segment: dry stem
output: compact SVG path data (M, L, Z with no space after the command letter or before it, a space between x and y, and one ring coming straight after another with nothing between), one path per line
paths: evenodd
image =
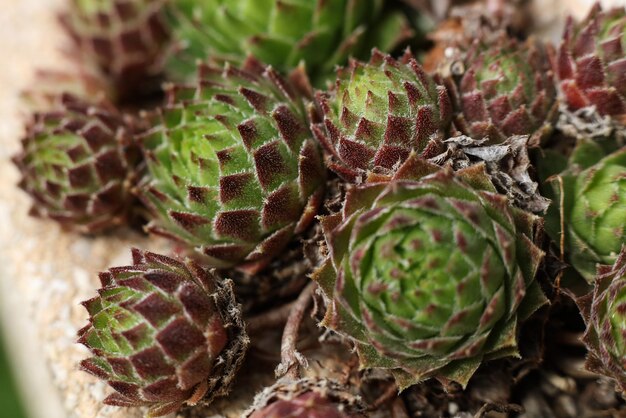
M292 378L297 380L300 376L298 364L306 368L308 363L305 357L297 351L296 346L299 329L303 319L304 314L310 303L317 286L315 282L312 282L307 285L293 305L285 326L281 343L281 362L277 367L275 373L278 378L288 374Z

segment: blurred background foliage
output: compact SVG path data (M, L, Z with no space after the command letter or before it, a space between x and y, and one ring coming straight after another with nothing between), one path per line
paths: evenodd
M6 347L4 341L4 335L0 326L0 416L8 418L27 418L23 407L21 403L21 399L12 374L17 372L9 362Z

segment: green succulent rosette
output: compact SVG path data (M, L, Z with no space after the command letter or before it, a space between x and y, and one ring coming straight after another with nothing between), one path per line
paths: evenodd
M584 335L583 340L588 349L588 353L585 365L588 370L614 379L621 393L626 395L626 246L623 246L614 265L602 265L598 267L597 275L594 281L594 290L577 301L587 327Z
M147 162L148 173L139 190L142 199L151 208L155 218L147 228L151 232L165 236L196 248L207 257L207 262L216 267L264 265L281 252L294 236L304 230L314 218L323 197L326 176L320 148L309 130L309 113L315 117L314 107L305 104L306 86L287 81L272 69L261 66L257 61L249 60L241 70L227 64L224 68L200 66L198 84L193 87L176 86L169 89L169 104L161 111L157 126L144 137L142 142ZM307 78L300 71L292 75L292 80Z
M327 92L318 92L317 100L324 113L324 122L313 126L313 130L329 156L328 166L348 182L360 182L371 174L390 175L415 151L425 158L433 157L444 151L442 140L446 139L452 118L452 105L445 87L438 85L432 77L428 75L408 51L398 60L375 49L368 64L351 60L349 67L339 70L335 88Z
M169 52L170 31L163 13L163 6L169 0L72 0L68 9L59 17L71 39L76 53L86 61L85 65L98 67L112 82L116 100L133 100L137 94L148 92L154 87L154 82L161 75L165 59Z
M322 218L322 224L330 256L313 276L321 288L328 307L322 325L353 341L363 368L381 368L392 371L400 390L432 377L465 385L482 362L501 357L518 355L516 335L519 323L547 301L534 277L545 253L535 244L541 229L541 218L510 206L508 199L494 191L481 164L456 172L438 168L412 155L391 183L372 183L355 186L348 191L342 212Z
M206 0L171 0L168 7L173 36L178 42L178 50L169 61L168 70L174 77L185 79L194 74L195 60L209 57L236 63L251 55L281 71L286 72L304 62L308 73L317 85L323 85L324 81L333 77L335 66L345 64L349 57L364 57L374 45L384 50L391 50L411 34L405 16L397 11L386 11L383 0Z
M45 110L34 112L26 128L26 134L22 140L22 151L12 159L23 176L18 185L33 198L31 215L55 220L65 227L74 229L83 233L96 233L125 223L132 208L134 199L130 191L135 182L139 153L132 140L137 126L107 102L91 103L68 94L46 98Z
M558 244L563 244L562 251L566 254L571 265L590 283L594 280L597 264L613 264L622 245L626 243L626 165L626 147L607 154L606 143L590 140L580 139L569 159L565 164L563 171L547 179L548 186L546 192L553 202L548 211L546 219L546 229L551 238ZM558 167L563 164L556 155L550 153L543 164Z
M535 146L549 137L552 132L552 127L558 115L555 84L545 48L538 40L530 39L524 43L502 36L497 41L487 44L479 40L475 41L463 60L466 70L459 79L456 89L451 87L459 114L455 121L458 128L466 134L477 139L488 138L490 143L499 144L514 135L530 135L529 143Z
M578 24L570 17L567 22L562 42L554 60L554 66L560 82L559 86L566 107L573 112L593 106L600 115L612 117L622 126L626 125L626 7L617 7L604 11L598 2L596 3L586 18Z
M89 313L89 324L78 332L79 342L87 347L94 356L81 362L81 369L107 382L116 391L105 399L104 404L129 407L148 406L148 417L163 416L175 411L184 404L195 404L201 400L208 403L215 397L228 393L235 374L242 362L248 343L239 307L236 303L230 282L221 282L194 262L183 262L157 254L133 249L133 265L113 268L99 275L102 286L97 296L82 303Z

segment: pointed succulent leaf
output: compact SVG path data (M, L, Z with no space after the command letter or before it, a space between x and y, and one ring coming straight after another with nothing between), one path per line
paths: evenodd
M194 404L204 397L207 402L228 392L233 378L242 361L248 344L239 307L235 302L231 283L219 281L210 273L192 262L183 262L153 253L133 249L133 265L113 268L101 275L103 285L96 298L83 303L89 314L89 324L79 331L79 342L85 345L94 355L80 363L83 370L107 382L116 392L104 400L107 404L121 406L149 406L149 416L161 416L175 411L185 403Z
M541 227L541 218L512 207L506 197L489 190L474 188L461 179L466 175L474 185L492 187L489 181L479 181L478 176L486 176L483 165L481 174L477 168L457 174L448 169L440 169L419 179L404 180L398 176L386 184L364 184L353 186L346 196L345 206L352 206L352 214L324 232L331 257L312 277L319 282L327 303L327 313L321 324L354 341L363 368L383 368L392 371L401 389L431 377L453 380L465 385L482 361L516 353L516 329L522 309L524 318L546 302L545 296L534 291L536 273L544 255L535 242ZM423 174L433 164L412 157L407 163ZM373 189L378 193L375 199L360 197L371 194Z
M156 126L142 139L149 171L140 190L142 198L153 211L156 218L149 228L153 232L184 242L204 253L214 266L227 266L242 262L258 263L267 262L281 251L296 233L302 232L316 215L325 183L325 171L320 150L308 127L307 110L300 86L285 80L272 69L249 59L242 70L227 65L222 69L201 65L199 80L195 87L173 86L169 89L169 103L162 111Z

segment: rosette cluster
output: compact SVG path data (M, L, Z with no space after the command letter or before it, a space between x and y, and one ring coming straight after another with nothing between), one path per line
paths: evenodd
M99 275L103 287L98 291L98 296L83 303L89 314L89 324L79 331L79 341L91 351L94 356L81 362L82 369L108 382L117 392L107 397L104 403L120 406L149 406L148 416L163 416L175 411L184 404L195 404L203 398L207 401L228 393L233 378L243 359L248 341L230 283L218 281L212 274L193 262L183 262L153 253L133 250L133 265L113 268Z
M391 183L358 185L348 190L342 212L323 218L322 224L329 252L329 258L314 275L326 298L328 307L322 324L353 341L363 368L385 368L393 373L401 389L431 377L455 381L465 385L482 361L517 353L516 334L518 323L544 303L546 299L534 277L544 254L535 242L541 226L540 218L511 207L506 197L482 188L490 184L481 165L456 173L438 168L416 158L410 158Z
M581 24L569 19L559 49L542 43L525 31L526 11L502 1L479 2L453 10L431 37L434 47L422 66L408 48L403 54L397 47L427 24L420 0L73 0L60 18L73 43L67 56L75 67L67 72L44 71L27 95L33 115L15 162L23 176L20 185L35 201L32 212L88 234L145 219L144 231L171 240L168 252L192 257L184 260L133 249L133 264L102 272L97 296L83 303L89 314L89 324L79 331L79 341L92 352L80 368L107 382L116 392L104 400L109 405L148 407L148 416L161 416L228 393L249 344L236 296L245 306L250 332L261 341L274 341L274 327L284 325L276 383L266 388L242 416L248 418L354 418L402 407L390 394L432 378L446 387L465 386L483 363L540 348L518 340L567 310L549 310L541 321L527 320L548 300L542 289L580 296L578 285L593 292L577 300L586 324L587 368L613 379L626 391L626 8L603 11L597 4ZM348 362L339 381L303 372L307 362L299 334L312 331L303 320L314 299L314 317L330 336L353 349L349 356L333 356L323 337L311 360ZM413 404L414 395L438 396L439 388L427 387L404 399ZM373 402L366 408L357 393Z

